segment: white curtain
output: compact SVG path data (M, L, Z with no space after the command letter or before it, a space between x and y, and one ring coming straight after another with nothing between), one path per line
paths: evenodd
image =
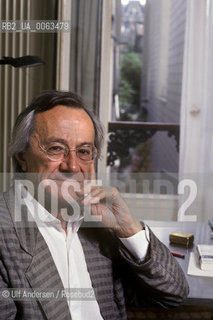
M180 182L184 179L190 179L185 181L186 186L184 190L180 190L180 193L185 192L180 198L180 207L183 203L182 210L178 215L179 220L189 220L206 221L213 218L213 134L213 0L187 0L187 12L184 57L183 74L183 82L181 108L180 160ZM193 183L195 181L196 188Z
M90 106L93 106L95 112L98 114L99 104L100 76L101 41L101 31L102 9L103 0L72 0L71 15L72 13L71 19L72 23L71 30L71 45L70 78L70 90L80 94Z

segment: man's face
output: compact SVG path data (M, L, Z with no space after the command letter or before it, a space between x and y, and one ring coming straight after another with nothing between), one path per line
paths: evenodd
M61 144L70 150L85 145L89 145L94 146L94 127L92 121L88 115L84 110L71 108L59 105L51 109L36 115L35 124L35 128L30 138L30 146L27 151L17 158L24 172L28 173L32 173L37 177L33 179L37 184L44 179L48 179L55 185L57 185L57 192L50 187L46 188L46 193L57 196L59 200L63 202L63 191L61 187L64 181L70 181L69 188L69 195L75 200L79 200L83 193L83 184L85 179L89 180L95 176L94 164L94 160L88 163L79 160L74 150L70 151L67 157L59 161L54 161L50 160L40 147L46 149L50 144L54 146L55 142Z

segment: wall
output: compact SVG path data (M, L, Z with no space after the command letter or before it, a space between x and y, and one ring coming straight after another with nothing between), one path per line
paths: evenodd
M146 7L145 20L144 63L142 87L143 96L148 98L148 102L147 106L148 112L148 121L152 122L175 123L179 123L180 113L180 106L182 86L183 55L185 30L186 0L171 1L173 0L149 0ZM176 147L176 142L174 138L168 138L167 133L157 133L152 140L152 171L178 172L178 160L179 156Z
M45 63L45 65L29 68L15 68L11 66L3 65L0 66L0 126L1 130L0 141L0 172L4 172L0 180L0 189L5 190L10 183L11 175L6 176L6 173L12 171L11 163L8 157L8 144L10 140L11 133L14 122L18 114L24 109L31 99L43 90L55 88L56 66L56 34L46 33L27 33L23 32L19 33L15 32L7 33L0 32L0 57L6 56L19 57L26 55L32 55L39 56ZM30 0L10 1L0 0L0 20L40 20L57 19L57 0L49 0L45 1L39 0L34 1Z

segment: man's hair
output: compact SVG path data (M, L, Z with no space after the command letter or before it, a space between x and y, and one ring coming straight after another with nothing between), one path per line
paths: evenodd
M100 156L101 148L103 143L104 131L101 123L94 114L87 106L84 102L81 97L76 94L71 92L50 90L42 92L39 96L35 98L27 108L20 113L16 120L13 130L12 134L12 138L9 147L9 154L12 158L15 172L23 172L15 156L21 152L25 152L29 146L30 138L31 135L34 130L35 120L36 115L43 112L51 109L58 105L62 105L67 107L79 109L83 109L87 113L91 119L93 123L95 132L95 139L94 143L98 151L98 156Z

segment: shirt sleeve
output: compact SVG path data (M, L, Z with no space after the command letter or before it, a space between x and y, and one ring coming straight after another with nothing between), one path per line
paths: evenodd
M144 229L138 232L132 236L127 238L119 238L120 240L123 244L134 256L137 259L141 262L145 259L147 253L150 240L149 230L147 226L145 225L144 224Z

